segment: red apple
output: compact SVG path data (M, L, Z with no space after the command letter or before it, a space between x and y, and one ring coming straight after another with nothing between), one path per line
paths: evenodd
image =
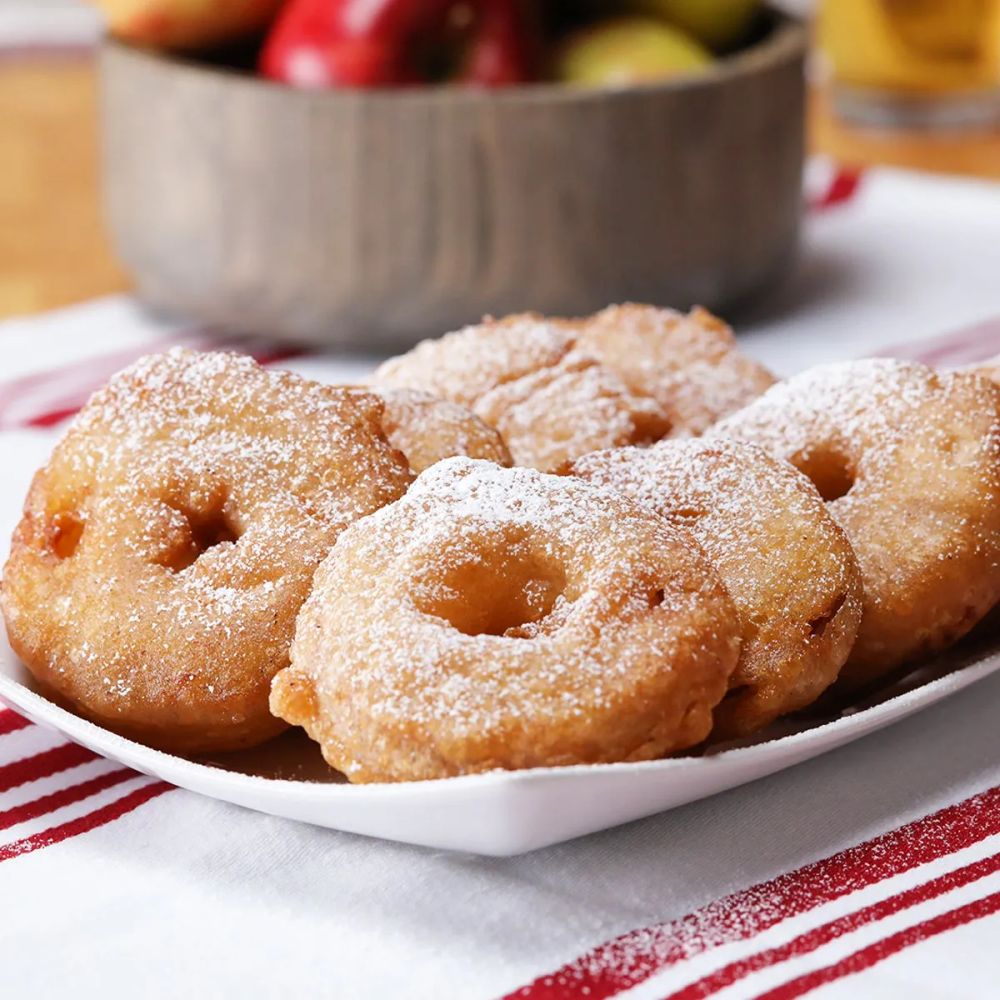
M260 68L267 77L302 87L370 87L406 85L423 82L452 81L489 87L531 80L536 56L535 24L520 0L290 0L275 24L262 53Z

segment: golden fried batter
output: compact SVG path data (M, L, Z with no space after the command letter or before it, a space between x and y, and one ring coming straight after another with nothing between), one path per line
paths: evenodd
M407 353L384 362L376 371L374 381L378 386L418 389L471 408L483 395L497 387L556 364L573 348L573 338L555 324L534 313L512 315L501 320L490 319L436 339L423 341Z
M564 329L575 334L577 349L596 358L601 364L615 372L633 392L652 397L660 403L672 426L671 436L679 437L697 436L722 417L744 406L772 386L776 378L763 366L740 352L730 327L704 309L696 308L686 315L673 310L633 304L609 307L586 319L565 321Z
M711 423L762 393L775 380L763 367L738 352L731 329L702 309L687 315L647 306L614 306L584 320L549 319L529 313L488 321L419 345L410 352L381 365L374 379L379 385L421 389L469 407L502 434L516 464L557 472L566 462L599 448L648 443L667 436L686 437L701 434Z
M871 360L816 367L772 388L757 401L718 424L711 435L752 442L791 462L813 480L855 549L862 573L865 600L859 636L837 686L849 689L873 681L899 665L947 647L963 635L1000 600L1000 389L985 379L967 374L938 375L923 365L887 360Z
M433 341L425 341L407 354L387 362L375 373L378 386L421 388L473 409L477 416L500 433L516 464L556 472L565 462L597 448L648 442L663 436L671 427L657 401L633 393L614 373L572 349L573 339L555 323L534 314L518 314L502 320L489 320Z
M313 573L345 526L402 495L411 479L408 469L380 432L381 400L370 394L318 385L289 374L267 372L245 357L177 351L141 360L117 376L86 405L33 482L4 573L2 603L11 644L43 686L85 716L113 730L159 748L191 753L251 746L284 728L268 711L269 681L286 664L296 616L310 589Z
M712 739L726 739L751 733L782 715L807 706L835 681L854 643L861 617L861 576L852 548L811 483L792 466L747 443L702 440L666 441L647 449L628 448L594 453L574 462L569 472L590 482L610 487L645 505L674 524L689 529L714 564L743 621L743 641L739 663L730 680L730 692L716 710Z
M385 404L382 427L391 444L405 455L414 473L419 473L444 458L462 456L487 460L505 466L512 465L511 455L499 433L464 406L416 390L374 388Z
M502 769L650 759L703 740L738 656L739 626L734 607L708 561L688 535L618 494L575 480L455 457L424 472L404 498L346 530L316 575L315 588L299 618L290 666L274 679L270 705L277 716L306 728L330 764L357 782L419 780Z
M569 460L597 449L656 441L668 431L670 426L659 406L651 399L633 394L618 377L589 358L573 352L556 364L497 387L480 398L475 407L476 414L498 430L510 449L515 464L550 472L560 471Z

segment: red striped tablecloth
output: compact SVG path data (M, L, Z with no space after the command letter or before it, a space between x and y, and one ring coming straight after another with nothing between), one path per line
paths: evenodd
M994 677L904 723L785 773L658 817L518 858L489 859L452 855L310 828L195 796L116 765L0 708L0 980L7 996L204 996L623 997L974 996L997 994L1000 893L1000 678ZM26 484L3 474L16 457L44 457L60 425L95 385L138 354L179 341L201 347L235 346L209 333L151 321L125 299L113 299L43 318L0 324L0 516L8 529ZM817 285L810 307L755 320L748 348L786 371L808 354L825 359L871 351L923 358L939 365L961 364L1000 352L1000 322L984 320L996 286L976 292L944 284L933 309L906 313L909 304L879 294L846 303ZM890 212L878 199L938 182L888 177L872 195L813 222L812 253L826 253ZM262 359L331 380L356 378L367 364L257 346ZM1000 195L945 184L949 219L965 201L996 212ZM934 339L892 344L909 328L930 332L945 314L961 322L957 330ZM914 282L944 267L933 251ZM874 257L867 277L880 289Z

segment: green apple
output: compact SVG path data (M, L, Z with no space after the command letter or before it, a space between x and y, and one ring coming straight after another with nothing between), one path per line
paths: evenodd
M724 50L739 42L747 32L760 5L758 0L634 0L633 7L643 14L660 17L687 32L705 45L715 50Z
M636 16L599 22L575 32L565 39L556 54L555 73L558 79L569 83L593 86L624 86L703 71L711 65L712 56L702 45L675 28L656 19Z

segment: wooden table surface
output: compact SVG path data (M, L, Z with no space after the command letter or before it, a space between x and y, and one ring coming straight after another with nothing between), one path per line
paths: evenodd
M0 317L37 312L128 288L128 279L116 263L102 225L97 162L96 121L96 79L91 58L85 53L32 54L0 58ZM1000 132L966 135L946 139L916 135L864 133L847 129L832 119L821 95L813 99L812 124L813 147L854 165L879 163L1000 179Z

